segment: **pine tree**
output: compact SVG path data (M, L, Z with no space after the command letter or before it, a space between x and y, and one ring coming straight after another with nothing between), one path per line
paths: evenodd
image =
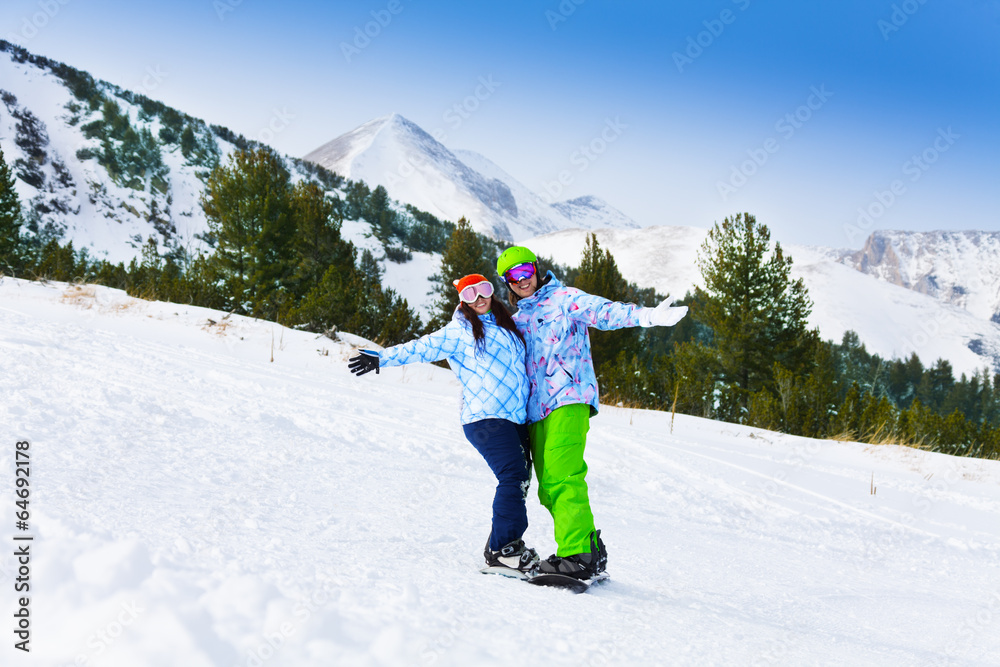
M721 381L730 389L720 399L720 418L741 422L751 393L773 385L772 366L776 362L796 375L806 370L809 342L817 334L808 331L806 321L812 305L801 279L793 281L790 277L791 258L785 256L779 243L770 248L770 231L750 214L743 213L714 226L699 252L698 261L704 283L704 306L693 315L713 330L713 345L721 370Z
M396 214L391 208L388 193L384 186L378 185L371 193L365 206L364 219L372 225L374 235L384 244L395 234Z
M721 369L716 351L704 343L697 341L687 341L676 346L673 356L674 373L672 390L676 399L676 408L678 412L714 419L717 413L716 400L720 388L718 379L721 375Z
M890 365L887 384L890 394L898 407L905 409L915 399L916 391L924 372L923 366L915 352L905 360L894 359Z
M350 319L355 312L358 296L353 290L355 286L355 268L353 264L353 247L351 265L343 265L333 264L328 267L320 280L306 294L289 317L308 331L324 332L332 329L350 331Z
M381 322L381 329L377 337L385 345L393 345L409 341L415 338L420 334L421 326L420 320L409 307L407 301L401 298L391 289L384 289L383 294L383 316Z
M347 330L384 345L391 345L412 339L418 334L420 327L419 319L410 310L406 301L398 296L393 289L382 286L383 271L377 261L369 250L364 250L358 262L353 281L347 290L355 297L352 314L344 325Z
M926 370L917 388L917 396L925 406L936 412L941 413L945 411L948 397L954 385L954 378L951 364L943 359L938 359L934 366Z
M191 126L187 125L182 132L180 138L180 144L182 155L186 158L190 158L197 147L197 139Z
M38 263L34 270L37 275L46 278L59 281L70 281L76 279L80 268L72 242L67 243L64 247L60 245L57 240L52 239L40 250Z
M433 293L437 295L433 308L433 317L427 325L428 331L442 327L450 321L460 302L453 281L471 273L479 273L492 280L496 272L495 263L495 249L480 235L473 231L468 221L463 216L458 222L454 233L449 240L442 256L441 269L432 279L435 283Z
M17 270L20 266L21 237L20 232L22 222L21 205L15 189L15 183L13 175L4 158L2 150L0 150L0 271L10 272Z
M940 419L935 450L943 453L960 456L969 456L975 440L975 431L970 424L959 411L955 410L944 417Z
M847 392L837 411L837 415L833 423L832 434L839 438L857 440L861 437L860 430L860 413L861 394L857 383L852 383Z
M274 317L288 307L287 281L295 266L291 245L295 230L292 214L292 189L288 172L277 155L265 148L250 152L237 151L230 158L228 165L217 167L210 176L201 201L217 244L213 259L230 300L229 307L239 312L262 317Z
M822 438L831 435L832 424L836 414L839 390L832 348L829 342L815 340L812 358L812 368L801 387L800 398L803 402L802 421L793 432L810 437Z
M371 193L367 185L362 181L353 181L348 184L345 190L345 218L352 220L357 220L364 219L367 213L368 205L368 201Z
M348 322L348 329L352 332L370 339L375 339L381 328L380 316L381 312L381 299L383 271L381 267L370 250L365 249L358 261L354 282L350 289L356 296L354 316Z
M299 298L321 282L330 265L353 269L355 254L353 245L341 238L341 220L335 219L333 200L327 196L316 183L300 182L293 190L291 197L292 216L295 224L295 234L292 242L296 263L289 281L290 290Z

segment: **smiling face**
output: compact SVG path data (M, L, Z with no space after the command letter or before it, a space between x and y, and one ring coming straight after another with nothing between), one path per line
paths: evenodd
M490 311L492 306L492 296L488 297L479 296L476 300L468 305L479 315L483 315Z
M508 282L509 288L520 298L525 298L531 296L538 288L538 276L537 272L528 278L512 283Z

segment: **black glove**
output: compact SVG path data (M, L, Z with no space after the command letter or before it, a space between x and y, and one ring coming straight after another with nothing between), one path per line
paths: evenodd
M349 370L357 376L363 375L373 370L378 374L379 372L379 358L370 354L362 351L359 355L354 357L349 360Z

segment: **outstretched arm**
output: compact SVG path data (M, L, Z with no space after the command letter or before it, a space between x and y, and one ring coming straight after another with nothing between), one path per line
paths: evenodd
M349 370L359 376L374 370L378 373L380 367L396 366L421 362L428 363L441 360L455 355L462 345L462 327L456 322L451 322L443 328L417 339L379 351L361 350L359 355L349 359Z
M611 301L603 297L592 295L574 288L568 288L566 294L567 302L565 312L569 318L600 330L612 330L640 326L639 313L642 309L634 304Z
M685 316L688 310L687 306L671 307L672 300L669 296L655 308L647 308L628 303L616 302L574 289L569 292L569 305L566 311L570 317L600 330L609 330L640 326L644 327L657 326L673 326Z

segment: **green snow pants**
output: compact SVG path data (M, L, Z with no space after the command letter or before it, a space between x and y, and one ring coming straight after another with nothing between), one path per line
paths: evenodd
M588 489L585 478L588 468L583 458L590 417L590 405L574 404L558 408L541 421L528 425L533 454L533 461L538 483L538 495L540 503L547 508L553 518L555 539L558 546L557 556L563 557L591 551L591 535L595 529L594 518L590 507Z

